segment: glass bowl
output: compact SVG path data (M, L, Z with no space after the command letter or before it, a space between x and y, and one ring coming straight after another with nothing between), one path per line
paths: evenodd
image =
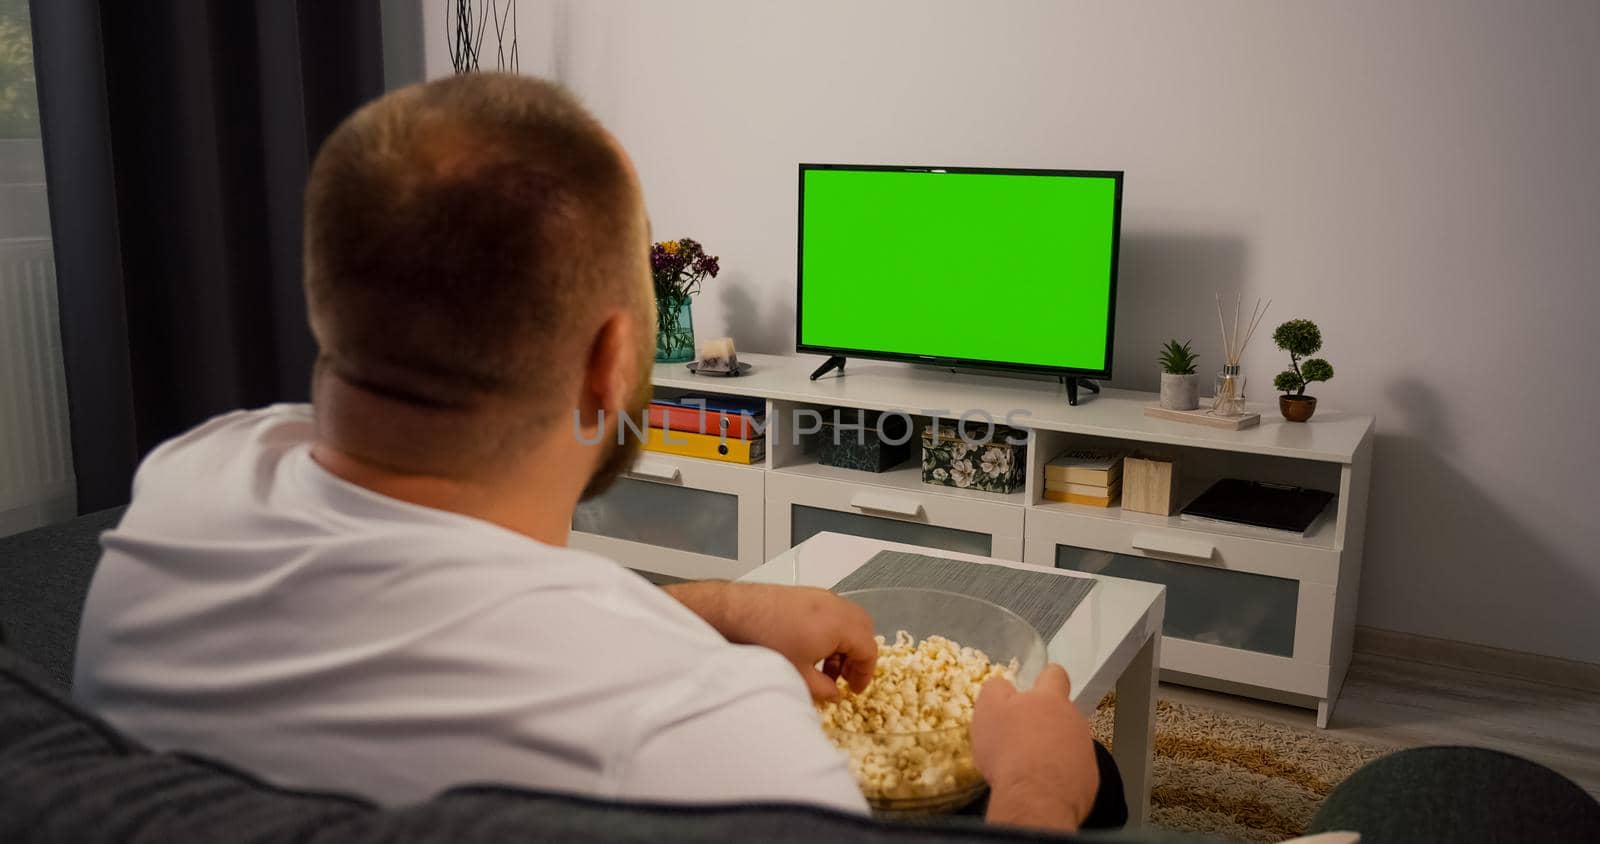
M1046 645L1034 627L1020 616L992 602L956 593L925 588L872 588L840 594L864 607L872 617L876 633L892 643L899 631L905 631L918 641L936 635L983 652L994 664L1005 664L1016 660L1018 668L1014 682L1019 689L1029 688L1047 662ZM967 725L915 732L859 732L840 727L824 728L835 745L851 754L853 771L870 759L879 763L913 754L919 761L928 760L921 776L881 788L871 783L860 782L873 812L884 815L922 815L954 812L982 796L987 786L973 764Z

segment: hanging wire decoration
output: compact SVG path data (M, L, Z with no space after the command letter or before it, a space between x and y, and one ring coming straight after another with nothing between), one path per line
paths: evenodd
M517 37L517 0L446 0L446 32L453 69L457 75L479 71L484 37L488 23L492 20L494 25L496 70L519 72L519 51ZM510 42L505 41L509 34Z

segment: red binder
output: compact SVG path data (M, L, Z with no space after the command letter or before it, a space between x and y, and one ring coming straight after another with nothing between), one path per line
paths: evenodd
M751 439L761 434L753 429L753 424L759 420L749 415L652 402L649 406L649 426L693 433L720 434L732 439Z

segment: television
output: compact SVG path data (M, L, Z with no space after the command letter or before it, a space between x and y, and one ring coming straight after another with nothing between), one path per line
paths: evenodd
M1079 378L1109 378L1111 371L1123 172L1107 171L801 164L799 168L799 214L796 323L797 351L831 356L814 378L851 356L1064 376L1074 403Z

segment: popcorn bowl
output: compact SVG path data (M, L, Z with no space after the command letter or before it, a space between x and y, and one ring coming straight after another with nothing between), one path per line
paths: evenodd
M968 725L963 724L911 731L861 730L825 724L824 730L835 745L850 754L851 767L874 813L885 815L922 815L955 812L982 796L987 786L973 763ZM1015 613L991 602L957 593L918 588L875 588L842 593L843 597L862 605L873 618L876 633L892 644L902 630L919 642L935 635L982 652L995 666L1017 662L1014 684L1020 689L1029 688L1047 662L1046 645L1034 627Z

